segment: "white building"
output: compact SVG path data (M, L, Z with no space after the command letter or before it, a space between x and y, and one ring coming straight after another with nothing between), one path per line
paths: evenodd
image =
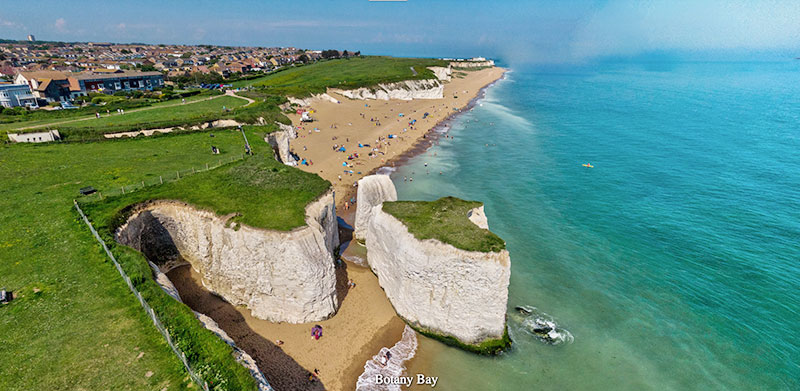
M30 88L27 84L0 84L0 106L7 107L27 106L32 107L38 107L36 99L33 95Z
M8 137L11 141L16 142L25 142L36 143L56 141L61 139L60 135L58 130L51 130L46 132L26 133L19 134L13 133L8 133Z

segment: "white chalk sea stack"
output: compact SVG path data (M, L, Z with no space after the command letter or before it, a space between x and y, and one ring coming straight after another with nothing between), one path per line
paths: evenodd
M164 254L171 247L177 250L179 262L188 262L202 277L203 285L233 304L246 306L254 317L276 322L302 323L326 319L335 313L337 306L333 252L339 242L333 192L330 191L306 207L306 225L290 231L274 231L227 223L228 218L177 201L157 201L140 205L133 211L125 224L118 228L115 234L117 241L147 254L155 247L164 247L159 251ZM163 271L180 264L167 262L159 265Z
M357 228L365 233L368 263L398 314L413 326L428 333L444 337L452 337L462 344L474 347L486 342L502 340L506 337L506 314L511 261L507 250L492 252L466 251L435 239L418 240L400 220L382 210L383 201L391 201L397 194L387 188L386 180L365 178L361 180L370 185L362 187L359 181L359 209L364 199L367 206L357 211ZM485 229L489 226L482 208L471 209L467 218L481 228ZM392 196L381 199L385 193Z

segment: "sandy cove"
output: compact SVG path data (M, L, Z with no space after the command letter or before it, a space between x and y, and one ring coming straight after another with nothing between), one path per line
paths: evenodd
M401 339L404 323L397 315L371 270L348 261L337 269L337 290L341 303L337 313L328 320L303 324L274 323L252 317L246 307L234 307L204 288L199 275L189 267L177 268L168 273L184 301L194 310L211 316L238 345L252 356L272 386L277 390L353 390L365 363L383 347L390 347ZM317 99L312 104L316 121L311 124L300 124L299 115L291 115L293 123L302 127L298 139L292 141L292 148L302 157L315 162L310 166L299 166L303 170L316 173L333 183L337 196L338 214L349 222L353 221L354 208L344 211L343 202L356 195L353 182L383 166L389 165L413 152L426 149L427 145L420 146L423 136L441 122L468 105L484 87L501 78L505 70L500 67L467 72L464 78L454 78L444 86L444 99L375 101L352 100L330 92L341 104ZM342 258L366 256L364 247L354 243L345 252ZM358 142L378 147L385 153L372 158L367 156L371 148L358 148ZM311 338L311 328L316 324L323 326L323 336L318 341ZM319 381L309 382L309 375L315 369L319 370ZM399 137L376 143L377 138L394 134ZM346 152L333 152L333 144L344 145ZM349 161L346 156L359 152L359 158ZM356 284L355 288L347 288L349 278ZM342 166L343 161L353 165L352 169ZM418 120L413 128L407 123L414 119ZM343 174L344 169L353 170L354 174ZM426 119L422 119L424 112L430 113ZM370 118L380 121L378 126ZM417 368L424 364L415 362Z

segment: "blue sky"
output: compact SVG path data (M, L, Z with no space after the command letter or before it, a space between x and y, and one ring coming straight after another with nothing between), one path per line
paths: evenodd
M465 56L480 55L504 59L508 63L521 62L550 63L587 61L597 57L634 56L650 53L712 53L742 56L757 52L780 56L800 56L800 1L684 0L660 1L601 1L577 0L555 1L489 0L409 0L405 2L378 2L365 0L283 1L191 1L173 0L124 2L116 1L41 1L29 2L0 0L0 38L23 39L30 32L42 40L171 43L276 46L293 46L318 49L332 48L360 50L365 53L413 56Z

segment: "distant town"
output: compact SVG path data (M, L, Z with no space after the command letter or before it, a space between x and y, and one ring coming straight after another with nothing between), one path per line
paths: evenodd
M291 47L237 47L206 45L176 45L136 43L122 44L103 42L61 42L37 41L34 35L29 35L27 41L0 40L0 105L6 108L21 107L36 109L48 106L55 109L75 107L73 103L83 103L91 93L100 93L109 95L172 88L182 89L191 87L216 88L233 81L257 77L284 67L313 62L323 59L357 56L361 53L344 50L310 50Z

